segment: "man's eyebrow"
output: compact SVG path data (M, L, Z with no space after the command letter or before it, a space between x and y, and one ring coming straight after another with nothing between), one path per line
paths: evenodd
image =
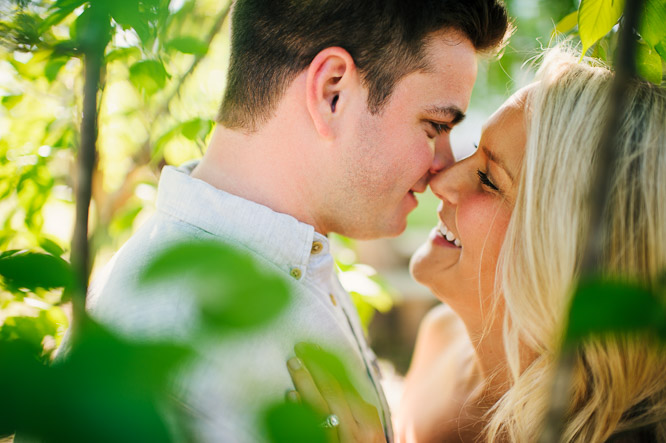
M491 161L495 163L501 167L505 171L512 181L514 181L514 179L513 175L502 159L498 157L491 151L490 151L487 147L483 146L481 148L486 157Z
M439 118L443 120L450 120L450 125L455 125L461 122L465 118L465 114L461 109L456 106L433 106L426 109L426 112L432 115L435 115Z

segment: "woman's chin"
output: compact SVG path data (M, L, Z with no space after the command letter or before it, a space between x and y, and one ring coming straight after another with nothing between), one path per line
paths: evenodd
M420 246L412 256L409 265L409 270L411 275L415 281L429 287L437 271L431 256L431 246L428 241Z
M414 280L436 291L435 287L438 281L441 283L444 279L451 276L451 268L457 264L459 259L459 249L455 248L444 248L440 247L429 240L422 244L411 257L409 269Z

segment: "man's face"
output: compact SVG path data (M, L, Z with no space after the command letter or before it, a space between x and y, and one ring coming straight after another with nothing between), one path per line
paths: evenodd
M328 230L355 238L372 238L398 235L405 229L407 216L418 204L413 193L425 191L431 175L453 163L453 157L450 145L449 132L467 109L477 71L475 49L469 40L456 32L436 33L425 48L425 60L428 65L427 72L417 71L407 75L398 82L387 103L378 114L372 115L366 106L359 107L354 123L342 141L342 161L336 175L339 180L326 199L329 212L326 218Z

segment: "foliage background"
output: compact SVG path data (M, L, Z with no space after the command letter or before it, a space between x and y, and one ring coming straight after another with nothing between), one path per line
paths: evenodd
M164 165L176 165L200 157L205 150L224 87L228 51L228 2L213 0L121 0L115 6L99 96L99 154L94 177L90 229L94 273L153 211L159 172ZM0 247L7 262L19 251L28 250L68 260L74 214L74 191L77 181L75 158L79 148L82 107L82 62L75 44L80 36L86 2L73 0L5 0L0 3L0 221ZM401 372L407 366L418 319L435 300L407 276L407 260L435 223L435 196L424 195L418 208L410 216L407 232L397 239L357 242L334 235L333 240L344 283L352 293L379 353L391 358ZM482 62L470 107L469 118L452 135L457 157L465 156L479 137L482 122L514 90L530 81L531 73L525 62L550 43L555 25L577 38L576 18L583 19L583 5L574 0L547 1L508 0L508 7L518 29L500 60ZM0 295L0 339L8 340L20 337L29 340L46 360L59 343L68 324L68 298L62 289L20 286L5 277ZM663 0L650 1L652 27L642 29L641 73L656 83L662 79L665 42ZM612 15L604 22L584 27L597 30L598 36L579 33L584 45L593 55L606 59L612 58L615 33L611 29L619 17ZM624 3L605 0L584 0L596 13ZM371 321L377 309L384 313Z
M147 423L144 434L136 434L137 442L164 437L166 431L152 403L134 402L129 410L124 394L143 400L158 392L170 368L187 354L187 350L169 346L127 346L93 327L88 329L79 348L64 365L49 368L37 362L48 363L70 321L69 294L61 289L69 284L70 239L74 222L74 192L79 180L75 159L80 152L83 78L82 54L91 52L86 42L96 40L105 53L98 97L98 158L95 165L90 226L93 267L99 269L153 210L159 172L165 164L177 165L202 156L214 125L213 120L224 87L228 48L228 3L209 0L7 0L0 2L0 221L0 276L0 354L18 359L0 367L0 380L8 398L16 400L10 415L0 413L0 435L10 434L21 420L29 420L35 407L59 413L43 417L45 427L59 424L63 442L73 435L84 441L98 436L105 423ZM426 195L409 219L408 231L398 239L357 242L333 235L342 280L354 298L378 353L391 359L400 372L406 369L418 320L435 300L407 276L407 260L435 223L436 198ZM544 1L510 0L508 6L518 28L501 60L482 63L467 120L452 136L457 157L466 155L479 135L482 121L512 92L532 78L524 63L550 43L554 29L580 39L583 48L596 57L612 62L623 0ZM662 83L666 53L666 1L648 0L640 34L639 73L654 83ZM289 437L292 428L280 428L284 417L300 417L297 428L303 430L306 411L287 410L279 406L267 413L274 442ZM254 318L205 306L215 325L245 322L248 327L273 314L271 309ZM69 429L59 418L85 414L92 393L102 406L109 405L110 421L102 414ZM202 271L210 264L213 251L189 251ZM239 272L253 272L251 265L227 255ZM321 433L315 417L310 416L311 431ZM105 435L110 442L122 438L109 429ZM151 384L141 378L153 365ZM126 378L117 376L116 368L130 370ZM287 302L285 298L262 294L274 301ZM175 262L167 257L162 272ZM19 347L17 339L29 344L29 349ZM25 385L12 380L33 380ZM58 439L49 427L49 438Z

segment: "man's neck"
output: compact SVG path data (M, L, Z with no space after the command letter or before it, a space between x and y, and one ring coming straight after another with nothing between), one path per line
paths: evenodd
M277 212L288 214L302 222L313 226L319 231L312 209L312 187L309 183L307 159L300 155L298 148L288 133L279 138L269 130L248 134L218 126L214 132L212 140L204 157L192 173L192 177L202 180L216 188L237 196L263 205Z

